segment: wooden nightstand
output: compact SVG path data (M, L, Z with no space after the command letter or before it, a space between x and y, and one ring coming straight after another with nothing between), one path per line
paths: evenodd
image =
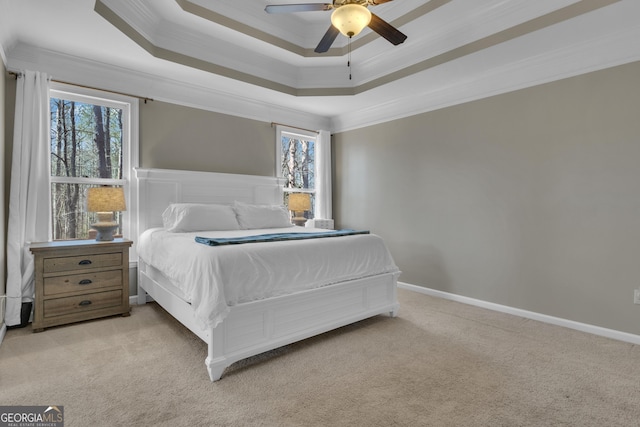
M104 242L89 240L57 241L31 244L30 249L34 255L35 269L35 291L33 331L40 332L48 327L119 314L126 316L130 315L129 300L129 248L133 242L125 239L115 239L114 241Z

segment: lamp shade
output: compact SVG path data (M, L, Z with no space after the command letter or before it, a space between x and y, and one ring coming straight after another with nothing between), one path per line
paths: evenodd
M331 16L332 25L344 35L348 37L352 37L359 34L370 22L371 18L371 12L366 7L359 4L346 4L335 9Z
M290 211L295 211L293 212L302 211L309 211L311 208L311 203L310 194L306 193L293 193L289 195L288 207Z
M126 211L126 205L123 188L121 187L94 187L88 189L87 198L87 212L107 212Z

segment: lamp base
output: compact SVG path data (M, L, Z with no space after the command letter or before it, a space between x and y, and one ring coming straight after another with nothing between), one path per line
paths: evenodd
M113 234L117 228L118 228L119 224L114 222L99 222L91 225L91 227L97 231L96 241L113 241L114 239Z
M303 217L293 217L291 220L291 221L294 225L301 226L305 226L306 222L307 222L307 218Z

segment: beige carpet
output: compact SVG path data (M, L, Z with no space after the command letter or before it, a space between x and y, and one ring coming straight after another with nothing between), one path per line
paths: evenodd
M28 328L8 331L0 350L0 405L64 405L66 426L495 426L638 426L640 422L640 347L400 289L401 310L398 319L381 316L244 361L229 368L220 382L210 383L204 364L207 346L154 304L133 307L131 318L118 317L53 328L37 335Z

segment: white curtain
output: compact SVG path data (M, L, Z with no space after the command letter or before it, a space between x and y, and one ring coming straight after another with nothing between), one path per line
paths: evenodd
M6 287L7 301L5 320L7 326L19 325L21 321L21 311L22 303L32 301L34 292L34 272L33 257L29 250L29 242L50 240L49 178L50 172L49 149L49 80L46 74L32 71L25 71L17 83L10 193L7 241L7 283Z
M316 149L316 157L319 179L316 183L317 190L316 195L316 206L315 217L319 219L332 219L332 186L331 177L332 173L331 162L331 135L329 131L321 130L318 137Z

